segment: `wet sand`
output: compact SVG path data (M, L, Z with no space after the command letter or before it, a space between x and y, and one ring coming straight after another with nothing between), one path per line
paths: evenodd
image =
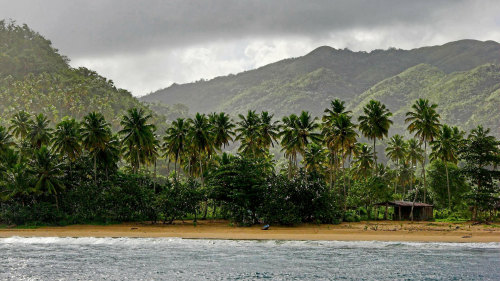
M426 242L500 242L500 225L474 225L467 223L409 222L377 221L349 223L343 223L339 225L325 225L305 224L291 227L281 226L271 226L269 230L261 230L261 226L243 227L236 227L225 221L207 221L198 221L195 227L191 221L177 222L171 225L136 223L128 223L102 226L96 225L75 225L60 227L41 227L36 229L0 228L0 237L20 236L25 237L174 237L194 239L235 239L258 240L326 240L357 241L403 241Z

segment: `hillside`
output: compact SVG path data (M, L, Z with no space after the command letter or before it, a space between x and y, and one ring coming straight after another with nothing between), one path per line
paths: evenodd
M469 70L483 64L500 62L500 44L492 41L485 42L470 40L463 40L439 46L427 47L411 50L388 49L368 52L353 52L349 50L339 50L328 47L321 47L302 57L284 60L253 70L205 81L172 86L140 98L145 101L160 101L168 104L185 103L192 111L208 112L218 110L233 112L240 112L252 108L269 107L269 102L279 101L272 106L277 115L293 112L297 108L309 108L316 113L320 113L331 98L339 98L349 101L382 80L398 74L413 66L424 63L434 66L446 73Z
M6 125L11 116L21 110L25 110L33 114L43 113L56 122L60 120L65 116L71 116L80 119L90 111L101 111L116 131L119 127L120 117L131 107L147 107L125 90L116 88L111 81L91 70L84 68L73 69L68 64L68 59L58 53L58 50L52 47L51 42L25 25L19 26L12 22L0 21L0 124ZM165 118L155 114L154 121L158 124L163 126Z

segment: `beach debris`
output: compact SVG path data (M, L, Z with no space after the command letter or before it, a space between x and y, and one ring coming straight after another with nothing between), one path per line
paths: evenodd
M269 230L270 226L271 225L267 224L263 226L262 229L263 230Z
M462 236L462 238L471 238L473 236L469 235L465 235L467 236Z

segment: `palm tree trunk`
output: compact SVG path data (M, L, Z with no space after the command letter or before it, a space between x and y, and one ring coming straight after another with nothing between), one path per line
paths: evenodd
M451 197L450 186L449 179L448 166L446 161L443 163L445 164L446 176L447 184L448 200L448 207L451 212Z
M375 174L377 173L378 169L377 163L376 150L376 138L373 138L373 156L375 167Z
M155 158L154 163L154 179L153 184L154 194L156 194L156 180L157 172L156 174L157 168L157 161Z
M95 184L97 182L96 179L97 170L96 163L96 155L94 152L94 180Z
M422 170L424 183L424 198L423 203L426 203L426 180L425 167L427 160L427 141L424 141L424 162L422 166Z

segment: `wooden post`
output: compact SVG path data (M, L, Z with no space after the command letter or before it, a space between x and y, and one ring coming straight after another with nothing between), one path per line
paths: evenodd
M398 207L399 218L400 222L402 220L401 215L401 206Z

